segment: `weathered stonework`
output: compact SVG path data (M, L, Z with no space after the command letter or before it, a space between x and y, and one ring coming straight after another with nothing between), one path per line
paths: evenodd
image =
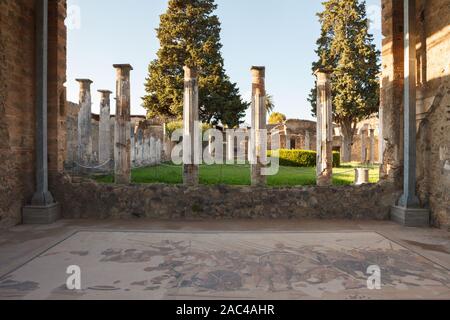
M63 205L62 210L65 218L131 218L142 217L168 219L182 219L281 218L366 219L384 220L389 218L389 210L401 193L388 183L377 185L330 187L282 188L268 188L217 186L202 186L191 187L180 185L140 185L122 186L110 184L99 184L90 180L81 180L62 175L56 196Z
M417 81L416 85L417 95L416 107L418 132L417 141L417 171L418 193L421 205L431 209L433 225L448 228L450 217L450 181L446 167L448 155L444 150L450 148L450 134L448 106L450 71L449 55L450 49L450 7L447 0L437 0L433 1L417 0L416 5ZM403 182L402 178L403 162L403 89L404 64L403 23L403 1L391 0L383 0L383 52L382 56L383 64L381 100L384 146L382 179L392 181L400 186Z
M15 1L0 1L0 159L0 228L8 227L20 223L22 207L31 201L35 186L35 78L35 0L17 0ZM50 180L62 167L65 154L65 122L63 116L65 112L65 90L64 85L66 74L66 49L65 45L66 37L64 21L66 14L66 2L62 0L57 0L49 2L49 61L54 62L49 64L48 81L48 149L49 168Z

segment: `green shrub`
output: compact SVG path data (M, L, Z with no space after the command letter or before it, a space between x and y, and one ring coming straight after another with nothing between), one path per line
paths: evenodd
M299 150L294 150L281 149L279 152L280 166L299 167L316 167L316 162L317 154L315 151ZM340 167L340 152L333 152L333 167ZM267 156L271 156L271 152L269 151Z

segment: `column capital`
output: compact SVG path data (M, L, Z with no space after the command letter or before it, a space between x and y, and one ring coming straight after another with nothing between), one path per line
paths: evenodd
M184 72L184 76L185 80L189 80L194 79L198 77L198 71L197 67L185 66L183 68Z
M314 74L317 78L318 81L329 81L331 77L332 73L332 71L328 69L324 68L318 68L314 73Z
M89 88L90 86L93 82L92 80L88 79L81 79L79 78L74 80L77 81L83 89L84 88Z
M265 70L266 70L265 66L252 66L251 69L251 71L254 77L266 78L265 77Z
M113 67L116 69L127 70L132 71L130 70L134 70L132 66L129 64L113 64Z
M105 90L101 89L102 90L96 90L103 95L109 95L113 93L113 92L109 90Z

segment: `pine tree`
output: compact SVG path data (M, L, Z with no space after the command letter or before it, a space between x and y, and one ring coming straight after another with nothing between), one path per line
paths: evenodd
M369 22L366 12L366 2L357 0L329 0L323 3L325 10L317 15L322 26L321 35L317 42L318 47L316 51L319 58L313 65L313 72L319 68L325 68L333 71L332 84L332 94L334 121L341 126L343 139L342 161L351 162L351 149L357 123L377 112L379 107L379 84L378 75L380 71L379 59L380 53L376 48L373 37L369 32ZM316 115L316 107L317 91L314 87L308 100L311 102L313 115Z
M183 91L184 79L183 66L188 65L199 69L199 104L201 120L206 123L215 124L222 123L230 127L238 126L245 115L248 104L243 101L236 84L231 82L224 69L224 61L221 55L220 33L221 29L218 17L213 14L217 7L213 0L170 0L167 12L160 17L160 25L157 31L157 36L160 42L160 48L157 54L157 59L151 62L149 66L149 74L145 84L146 94L143 98L143 105L148 111L148 117L160 116L166 118L181 118L183 107Z

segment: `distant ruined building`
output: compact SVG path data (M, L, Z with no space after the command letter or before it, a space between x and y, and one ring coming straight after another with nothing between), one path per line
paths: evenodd
M286 149L317 150L317 136L316 121L293 119L288 119L283 123L276 125L268 125L269 134L279 134L281 139L281 148ZM381 162L380 156L382 148L381 142L379 138L381 132L378 117L374 116L358 123L356 132L353 140L352 151L352 161L362 163L369 163L373 164ZM335 125L334 129L333 146L333 151L341 152L343 140L341 130L339 126Z

